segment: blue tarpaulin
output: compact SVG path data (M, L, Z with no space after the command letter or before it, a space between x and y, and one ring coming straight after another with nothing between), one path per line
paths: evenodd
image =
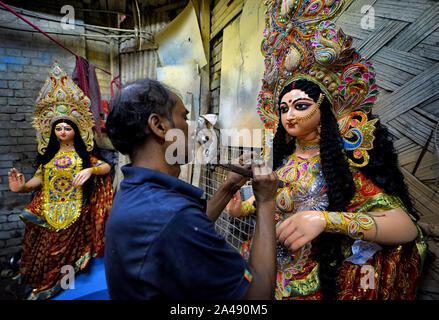
M100 258L92 258L85 270L79 272L75 275L74 288L65 289L51 300L110 300L105 276L104 256Z

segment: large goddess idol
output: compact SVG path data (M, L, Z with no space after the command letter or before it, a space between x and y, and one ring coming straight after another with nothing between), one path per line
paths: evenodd
M262 46L266 67L257 111L266 128L274 133L266 136L265 158L273 160L273 168L284 185L278 189L273 219L277 220L277 266L276 299L414 299L416 295L416 283L421 271L426 248L407 190L388 131L371 111L378 92L373 66L351 47L352 38L346 35L329 19L337 14L343 5L343 0L327 1L274 0L269 3L266 28ZM252 200L237 206L231 202L228 206L229 213L235 217L252 213ZM251 244L251 239L243 244L242 255L247 256Z
M93 117L89 109L90 101L68 76L58 63L55 62L36 102L33 124L37 131L38 149L37 161L38 168L34 176L26 182L24 176L13 167L9 173L9 185L12 192L36 192L32 202L25 208L21 218L26 224L21 257L20 271L23 281L31 287L30 299L48 299L59 293L62 288L63 266L72 266L75 272L84 269L92 258L102 256L104 251L105 224L111 208L113 197L109 165L91 154L94 148L93 133Z

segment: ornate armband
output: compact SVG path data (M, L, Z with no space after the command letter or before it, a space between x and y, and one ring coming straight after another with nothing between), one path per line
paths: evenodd
M94 175L98 175L100 172L100 167L98 166L96 166L92 168L92 174Z
M43 179L42 172L42 167L40 164L40 166L36 172L35 171L34 177L41 179Z
M339 233L347 235L355 239L363 239L364 235L363 231L371 229L374 224L377 228L374 218L368 214L362 213L342 212L322 211L326 221L326 226L325 231L335 233Z
M244 201L240 203L242 204L241 205L242 217L245 217L251 215L254 211L255 213L256 209L254 205L248 201Z
M33 188L31 187L26 183L23 188L21 192L23 193L27 193L33 191Z

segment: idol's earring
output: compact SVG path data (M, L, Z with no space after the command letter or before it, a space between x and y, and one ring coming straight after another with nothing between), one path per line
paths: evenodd
M317 131L320 138L321 132L321 124L319 121L319 124L317 126Z

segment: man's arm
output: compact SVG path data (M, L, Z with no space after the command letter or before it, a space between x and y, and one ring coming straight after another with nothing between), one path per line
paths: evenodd
M275 196L279 183L279 181L275 173L266 167L253 166L253 190L257 203L257 214L255 232L249 259L249 263L253 275L253 279L246 294L243 299L250 300L258 299L259 300L272 300L274 297L276 270L276 241L274 211L275 207Z
M241 185L235 183L233 179L228 178L219 188L210 200L208 201L207 206L206 213L211 220L215 222L226 206L234 194L240 189Z
M276 250L275 227L273 214L274 210L274 200L273 203L258 203L256 223L254 240L249 259L249 264L251 268L253 279L246 294L243 299L246 300L272 300L274 297L276 269L275 267L276 255Z
M215 222L226 206L232 197L249 179L237 173L233 172L229 172L225 181L221 185L212 198L208 201L207 206L206 213L211 220ZM245 170L251 170L251 160L257 156L253 153L243 153L239 158L234 161L233 165L241 168Z

